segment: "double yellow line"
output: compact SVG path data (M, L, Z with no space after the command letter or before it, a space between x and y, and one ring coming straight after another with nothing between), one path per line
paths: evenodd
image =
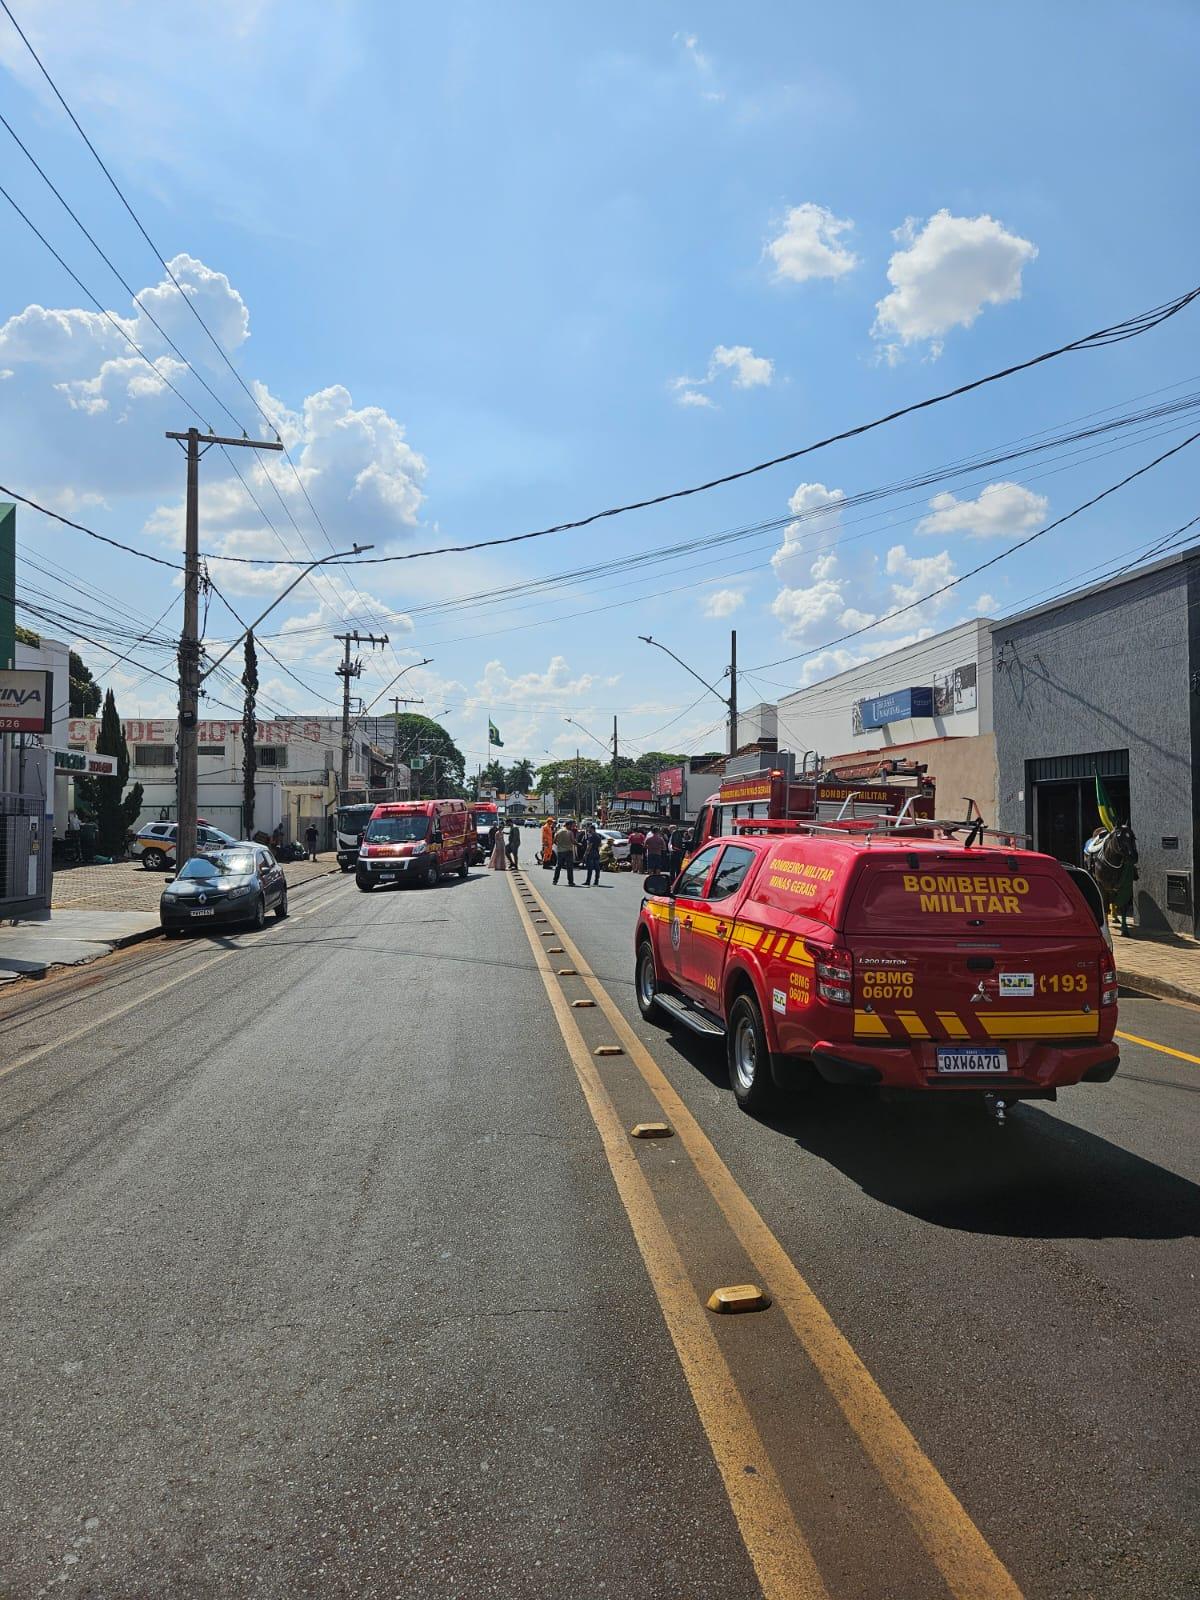
M963 1600L1020 1600L1019 1588L746 1195L559 922L542 909L577 975L584 981L765 1286L952 1594ZM812 1552L765 1450L761 1436L716 1341L683 1262L537 934L526 916L522 923L717 1464L765 1600L806 1600L827 1595Z

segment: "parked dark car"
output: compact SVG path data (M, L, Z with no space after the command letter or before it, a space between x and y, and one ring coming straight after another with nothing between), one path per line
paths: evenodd
M246 841L208 856L193 856L163 891L160 901L160 924L169 936L189 928L200 929L217 924L244 923L262 928L269 910L281 921L289 913L286 877L269 848Z

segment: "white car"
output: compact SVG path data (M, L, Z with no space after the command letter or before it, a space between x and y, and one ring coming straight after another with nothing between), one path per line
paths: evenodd
M146 870L163 870L175 865L175 842L178 824L174 822L156 822L139 829L129 849L135 859L140 858ZM211 851L224 849L238 842L222 831L206 824L197 826L197 853L203 855Z
M611 845L614 857L618 864L628 862L630 855L630 847L628 839L624 834L613 830L601 829L597 830L602 841L607 840Z

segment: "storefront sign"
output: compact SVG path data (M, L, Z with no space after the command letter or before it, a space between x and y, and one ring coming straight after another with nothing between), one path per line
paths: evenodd
M0 731L40 734L51 731L53 702L53 673L41 670L13 669L0 669Z
M681 795L683 788L683 766L679 766L659 771L656 775L655 784L655 793L660 797Z
M264 745L277 745L320 742L321 724L314 722L266 722L256 724L255 742ZM121 723L128 744L175 744L177 721L173 719L129 719ZM241 720L204 720L197 724L198 742L204 744L220 744L232 740L240 741L242 734ZM72 718L69 723L69 740L71 745L93 748L100 729L100 720L93 718Z
M101 754L85 751L56 751L54 753L54 765L56 771L91 776L118 776L118 761L116 756Z
M915 687L894 691L889 694L856 702L853 711L853 728L856 733L880 729L891 723L912 719L933 717L934 711L933 687Z

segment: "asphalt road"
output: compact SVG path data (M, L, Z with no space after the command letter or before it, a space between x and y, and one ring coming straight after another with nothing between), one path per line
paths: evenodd
M361 894L344 878L304 886L288 921L254 934L137 947L89 969L0 997L0 1270L4 1403L0 1411L0 1596L153 1596L850 1597L1193 1597L1200 1588L1200 1502L1196 1482L1197 1235L1200 1231L1200 1013L1159 1001L1125 1000L1121 1030L1183 1054L1124 1041L1118 1079L1016 1111L1003 1131L976 1117L827 1096L759 1123L737 1110L713 1050L640 1020L632 997L631 930L639 886L627 876L573 891L532 869L529 900L486 871L429 891ZM769 1288L771 1309L728 1319L702 1309L711 1288L747 1280ZM634 1143L625 1129L661 1117L675 1137Z

